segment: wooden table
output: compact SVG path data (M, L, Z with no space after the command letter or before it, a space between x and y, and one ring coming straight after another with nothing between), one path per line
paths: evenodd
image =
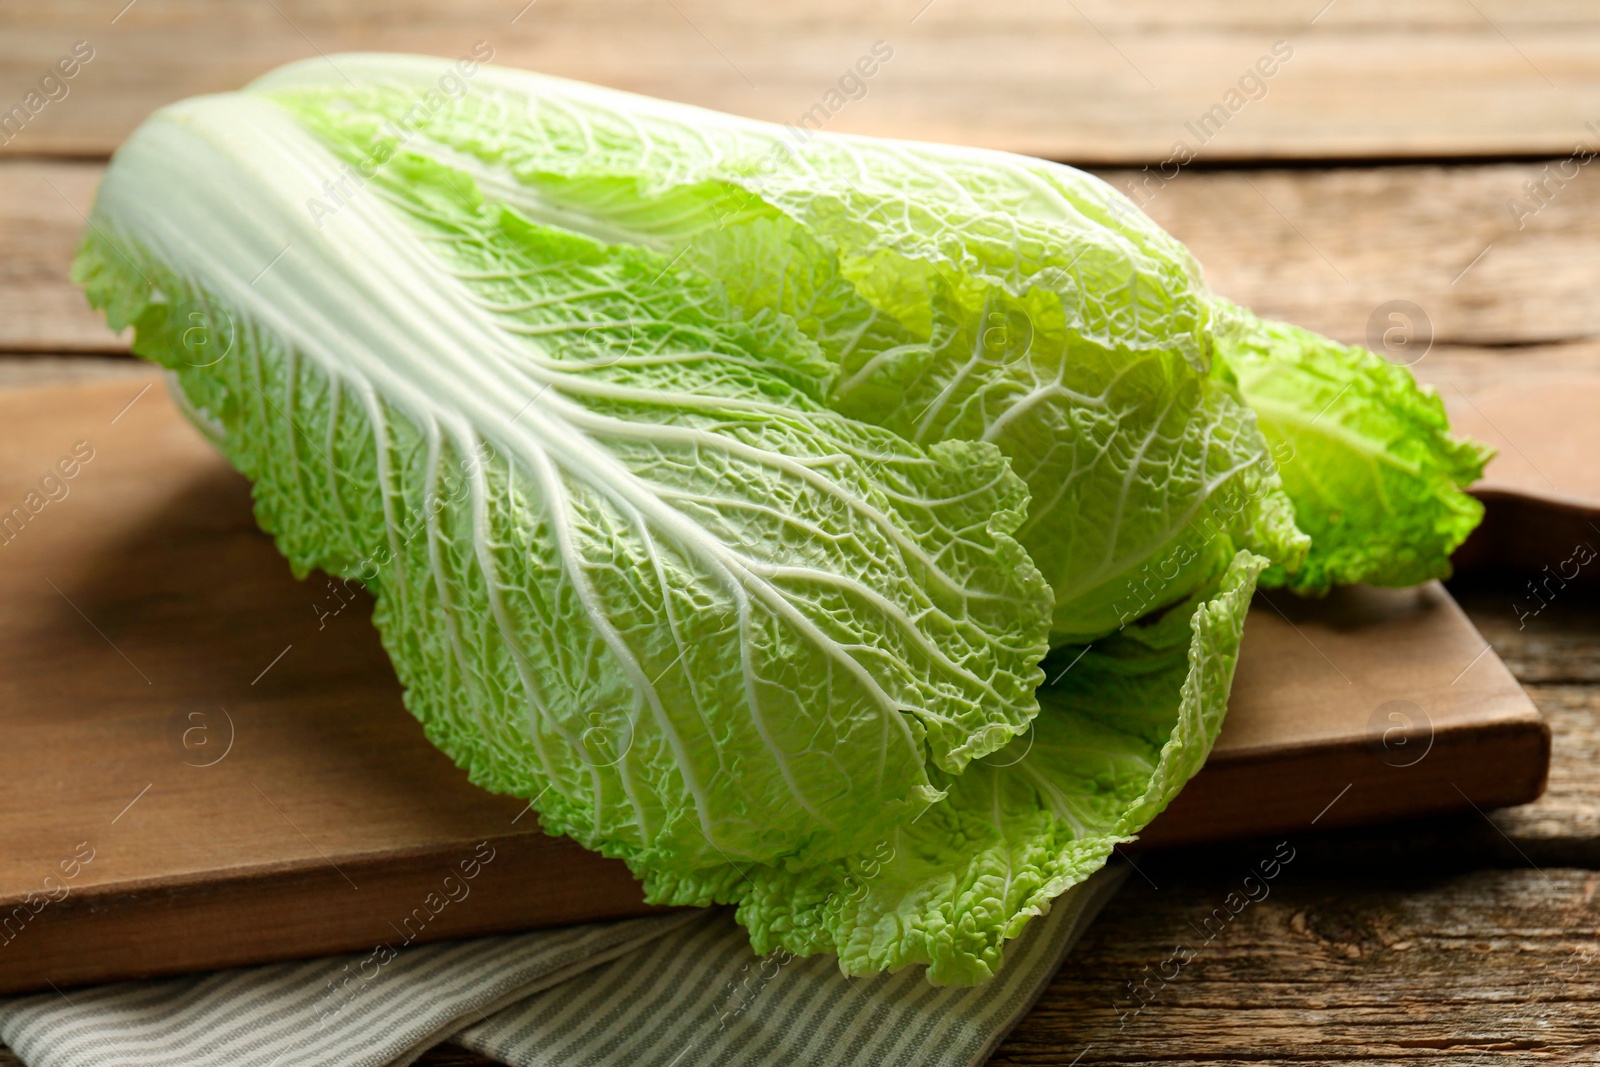
M0 383L122 373L126 338L111 337L62 278L105 157L151 107L190 93L228 88L284 60L357 47L456 54L485 39L505 61L784 121L804 113L876 39L896 49L866 94L834 115L830 128L987 144L1098 167L1118 187L1141 186L1144 209L1191 246L1219 293L1349 341L1364 341L1389 300L1416 304L1430 348L1417 370L1431 380L1600 357L1600 181L1583 166L1559 185L1545 172L1582 142L1600 150L1600 13L1578 0L1428 0L1398 8L1375 0L1254 0L1178 5L1146 0L1033 1L981 7L968 0L818 1L777 10L713 0L479 0L375 6L352 2L225 5L219 0L69 0L0 6L0 106L9 107L80 39L96 51L71 85L0 152ZM1274 840L1149 856L993 1060L998 1064L1322 1062L1591 1062L1600 1047L1600 775L1600 601L1591 587L1560 600L1520 630L1510 602L1529 574L1466 575L1452 589L1549 719L1555 748L1548 795L1529 807L1364 831L1289 836L1295 857L1266 899L1246 908L1207 940L1207 919ZM1191 128L1280 40L1294 52L1167 183L1151 183L1142 167L1171 159L1175 140L1199 144ZM435 1066L485 1062L447 1045L418 1061ZM1173 979L1150 982L1181 945L1195 950ZM1544 182L1544 204L1531 198L1527 181ZM1129 984L1145 983L1141 1011Z

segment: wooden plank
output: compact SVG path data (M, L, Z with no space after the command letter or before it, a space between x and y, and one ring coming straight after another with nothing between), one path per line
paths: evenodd
M0 259L0 321L0 352L127 352L131 334L113 334L68 277L72 258L86 228L86 218L103 166L98 164L8 161L0 164L0 245L6 252Z
M1527 583L1533 577L1543 577L1542 572L1512 569L1482 576L1474 575L1452 582L1478 629L1521 683L1533 687L1600 686L1600 598L1596 598L1591 585L1558 591L1543 610L1531 613Z
M1552 759L1548 793L1533 803L1493 812L1491 818L1496 828L1538 862L1557 853L1567 862L1583 861L1600 867L1600 784L1593 769L1600 764L1600 688L1589 686L1530 685L1529 693L1551 725L1554 753L1559 753L1559 759Z
M1091 928L1033 1010L989 1062L999 1066L1158 1062L1179 1065L1305 1062L1460 1063L1490 1055L1522 1062L1584 1062L1594 1043L1592 1006L1600 991L1595 962L1600 953L1595 900L1600 874L1584 870L1486 871L1440 879L1415 868L1307 878L1297 867L1313 861L1317 841L1296 836L1288 840L1297 857L1264 883L1255 864L1275 859L1272 842L1239 868L1202 873L1150 871L1160 891L1134 877ZM1245 891L1265 898L1241 906ZM1254 890L1242 880L1254 872Z
M1408 301L1422 311L1414 316L1418 336L1437 345L1498 345L1558 342L1600 336L1600 304L1591 298L1600 281L1600 184L1586 166L1564 185L1545 178L1546 162L1451 166L1409 166L1193 172L1135 197L1151 217L1190 247L1214 290L1266 316L1290 321L1348 342L1381 347L1384 328L1394 324L1380 309L1394 301ZM1524 183L1548 181L1547 203L1535 216L1514 216L1509 203L1537 204ZM1107 171L1101 175L1120 189L1140 189L1141 172ZM1579 130L1594 149L1600 139Z
M350 50L410 51L456 57L480 39L493 45L498 61L777 121L796 121L879 39L896 50L863 99L838 108L829 125L839 130L983 145L1080 162L1158 162L1184 139L1206 160L1565 153L1600 111L1600 71L1591 60L1600 37L1600 14L1575 0L1485 0L1410 4L1403 19L1381 0L1168 4L1155 0L1083 0L1066 6L1035 0L982 7L950 0L824 0L804 5L739 5L728 1L542 0L537 6L470 0L445 6L414 1L398 5L290 0L268 5L239 5L216 0L145 0L127 8L80 0L41 5L8 0L0 52L0 101L19 104L76 41L87 41L95 55L67 86L69 95L38 110L4 152L104 156L152 109L179 97L232 89L284 61ZM1217 105L1278 39L1294 54L1248 103L1243 95L1208 142L1186 126Z
M88 386L0 393L0 498L34 511L5 532L8 566L0 571L0 676L8 741L0 760L0 832L9 847L0 871L0 916L11 915L50 873L74 868L68 895L19 922L30 952L0 954L0 990L216 967L388 942L443 876L489 847L495 854L467 902L414 934L424 940L639 912L640 891L622 866L536 832L520 801L481 792L428 743L401 705L394 675L369 624L365 594L332 615L326 579L297 583L250 516L247 485L179 415L151 374ZM1265 832L1321 817L1328 827L1463 806L1515 803L1538 794L1549 744L1537 712L1437 585L1407 591L1345 592L1320 603L1252 613L1231 713L1209 765L1149 834L1166 842ZM65 454L83 461L47 502L28 497ZM1398 705L1410 722L1382 716Z
M1593 770L1600 762L1600 601L1595 595L1596 583L1562 591L1537 613L1528 614L1527 582L1543 576L1539 568L1514 569L1456 584L1474 623L1526 689L1550 725L1553 743L1548 791L1535 803L1491 813L1492 823L1534 862L1586 863L1600 868L1600 782Z
M1418 320L1437 348L1416 365L1420 374L1449 346L1551 343L1600 336L1600 253L1600 183L1583 175L1559 190L1544 209L1519 229L1506 203L1514 197L1528 198L1522 183L1539 178L1543 164L1500 164L1451 167L1405 166L1344 169L1186 172L1145 201L1148 213L1191 247L1215 291L1256 309L1354 343L1367 343L1369 326L1391 324L1378 309L1392 300L1410 300L1427 318ZM126 351L127 340L108 333L67 277L101 165L52 161L0 161L0 239L8 251L0 273L0 351ZM1103 175L1122 188L1134 175L1109 170Z
M34 354L0 354L0 389L122 379L137 381L141 385L150 378L149 365L138 359L126 356Z

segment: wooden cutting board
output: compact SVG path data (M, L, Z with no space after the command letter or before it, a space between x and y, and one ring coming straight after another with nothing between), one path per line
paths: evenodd
M299 583L252 519L248 486L177 413L155 377L0 393L0 861L0 992L96 982L638 914L648 910L625 867L543 834L523 802L482 792L426 740L406 710L362 597L339 596L321 574ZM1439 585L1404 591L1349 590L1317 605L1275 593L1252 610L1228 722L1206 768L1145 836L1145 843L1169 843L1358 823L1432 811L1523 803L1543 789L1549 733L1521 689Z

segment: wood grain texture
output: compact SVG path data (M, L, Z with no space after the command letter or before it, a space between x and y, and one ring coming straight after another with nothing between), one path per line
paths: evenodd
M1600 690L1591 685L1562 686L1531 685L1528 692L1551 725L1554 747L1551 774L1546 794L1533 803L1494 812L1491 817L1496 827L1532 857L1548 855L1556 845L1569 857L1581 846L1588 859L1600 867L1600 778L1594 771L1600 764Z
M1476 1055L1497 1054L1496 1062L1583 1062L1594 1051L1593 1002L1599 996L1596 894L1600 875L1589 871L1486 871L1439 879L1411 869L1354 873L1337 882L1302 880L1292 862L1282 868L1265 898L1234 913L1226 901L1252 869L1183 874L1167 882L1161 870L1152 871L1161 890L1135 880L1108 906L1028 1017L990 1062L996 1065L1152 1062L1213 1065L1262 1062L1467 1063ZM1315 840L1296 840L1297 860L1316 848ZM1167 964L1178 950L1186 965Z
M409 51L456 57L480 39L494 45L498 61L777 121L792 121L819 101L876 39L891 43L896 54L863 98L839 109L829 124L837 130L984 145L1079 162L1157 162L1184 138L1208 160L1564 153L1600 111L1600 71L1591 60L1600 35L1600 14L1575 0L1424 2L1398 9L1375 0L1169 4L1154 0L1086 0L1064 5L1037 0L982 6L955 0L820 0L802 5L739 5L726 0L636 0L430 3L310 2L241 5L218 0L143 0L127 9L90 0L37 4L11 0L0 6L0 101L10 108L80 39L96 50L61 100L44 105L3 151L105 156L154 108L183 96L228 90L287 60L351 50ZM1185 127L1217 104L1278 39L1293 47L1293 57L1206 142Z
M1526 616L1526 583L1540 573L1512 569L1458 584L1458 590L1479 629L1527 690L1550 724L1553 741L1551 768L1547 792L1537 802L1492 813L1494 825L1535 861L1581 862L1600 868L1600 776L1594 772L1600 765L1600 597L1595 594L1600 583L1574 587L1534 616Z
M136 381L141 385L150 378L149 364L129 356L40 354L28 354L0 354L0 389L112 380Z
M1559 184L1544 175L1551 162L1468 165L1181 172L1173 181L1141 193L1144 172L1104 171L1101 176L1133 196L1153 219L1190 247L1215 291L1257 311L1340 339L1377 348L1390 321L1377 309L1402 299L1418 306L1417 333L1437 345L1496 345L1550 343L1600 336L1600 305L1592 297L1600 281L1600 177L1592 172L1600 163L1571 168L1578 176ZM1517 217L1509 206L1513 201L1537 205L1526 182L1546 182L1545 205L1537 214ZM1577 129L1593 149L1600 149L1600 137Z
M1600 600L1588 585L1574 587L1570 595L1554 597L1543 611L1523 617L1528 605L1526 582L1540 573L1512 569L1488 576L1453 582L1474 622L1515 676L1525 685L1540 690L1546 687L1600 686Z
M0 164L0 278L0 352L127 352L131 336L113 334L68 277L72 258L86 228L86 219L103 166L99 164L6 161Z

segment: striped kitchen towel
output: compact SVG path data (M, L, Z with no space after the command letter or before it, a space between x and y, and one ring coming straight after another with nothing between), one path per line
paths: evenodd
M384 956L371 953L41 994L0 1001L0 1036L29 1067L297 1067L330 1064L376 1067L409 1063L446 1038L517 1067L688 1067L757 1063L971 1067L982 1062L1032 1003L1084 928L1121 882L1122 871L1103 871L1063 896L1011 946L998 977L976 988L936 988L927 984L919 967L871 978L845 979L831 958L756 957L728 910L684 911L649 918L407 948Z
M298 1067L320 1063L370 1067L406 1063L471 1021L479 1021L516 999L626 952L698 917L691 913L412 947L381 955L368 953L237 969L173 979L120 983L0 1001L0 1038L30 1067L178 1067Z

